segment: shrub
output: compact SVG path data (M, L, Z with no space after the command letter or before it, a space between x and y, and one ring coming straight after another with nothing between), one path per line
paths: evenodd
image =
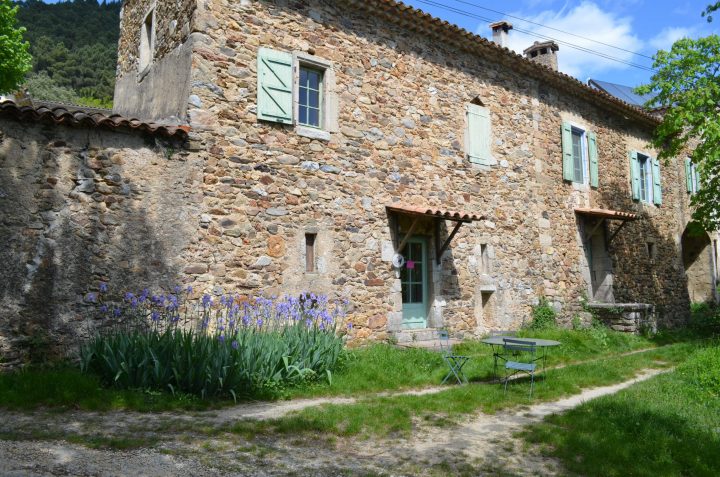
M337 328L344 316L343 306L338 303L330 303L326 297L309 294L273 300L260 297L243 300L239 297L221 296L217 302L209 294L196 301L187 299L189 290L177 290L169 294L151 294L148 289L139 294L127 293L122 301L108 304L103 298L104 284L100 295L90 294L86 299L96 303L101 319L109 321L109 325L80 348L82 371L96 373L105 383L122 388L156 389L208 397L273 395L285 386L323 377L329 379L343 349L343 337Z
M690 326L695 330L702 333L720 333L720 309L717 307L705 302L691 303L691 313Z
M556 313L546 298L541 297L537 306L532 307L532 321L527 327L528 329L537 330L552 328L556 326Z

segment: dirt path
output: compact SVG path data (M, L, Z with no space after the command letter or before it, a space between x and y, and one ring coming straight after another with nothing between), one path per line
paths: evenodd
M528 454L512 435L523 427L541 420L549 414L563 412L591 399L616 392L668 370L649 370L631 380L619 384L589 390L565 399L492 415L479 414L471 416L468 421L452 428L422 427L409 439L362 440L316 436L310 441L305 437L246 438L236 434L212 431L218 423L247 418L261 419L327 402L346 403L352 399L318 399L246 406L242 412L235 408L217 414L201 413L183 415L122 413L0 413L0 432L6 440L0 440L0 476L44 476L67 475L79 476L232 475L264 476L407 475L553 475L558 473L557 465L552 460ZM89 438L122 439L151 437L156 439L156 448L119 451L96 449L67 442L82 434L87 445ZM211 431L198 432L203 426ZM13 438L13 432L24 432Z

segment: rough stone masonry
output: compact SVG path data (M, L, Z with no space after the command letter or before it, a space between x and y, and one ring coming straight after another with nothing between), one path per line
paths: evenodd
M274 295L308 290L351 299L354 342L383 339L405 331L403 284L391 262L397 245L412 226L412 216L390 217L386 205L396 203L466 211L485 217L462 226L438 261L435 253L454 226L425 218L414 227L413 236L427 244L424 278L426 317L423 329L445 327L457 336L476 337L491 330L516 328L529 320L531 307L546 296L566 324L583 312L582 299L593 300L593 274L585 236L593 228L607 239L619 229L619 221L592 222L575 212L575 208L599 208L637 214L641 219L625 224L607 247L613 301L653 304L663 324L681 323L687 318L690 298L680 242L691 216L682 160L662 164L662 205L634 201L631 194L630 150L657 157L647 144L657 119L479 38L429 19L390 0L356 1L299 0L182 2L127 0L123 6L116 99L117 113L191 126L189 140L171 155L131 133L69 131L60 126L0 123L3 221L4 271L1 346L34 336L24 323L42 319L71 338L82 328L82 295L99 276L135 285L183 282L199 290ZM292 54L297 60L323 66L328 85L325 106L338 120L318 130L258 120L258 57L261 48ZM597 137L599 187L563 180L561 127L567 121ZM468 104L489 110L491 159L479 165L468 161L466 123ZM137 71L139 34L154 11L154 57L147 71ZM699 273L702 293L711 294L712 277ZM702 263L712 258L709 246L698 254ZM308 265L309 245L315 260Z

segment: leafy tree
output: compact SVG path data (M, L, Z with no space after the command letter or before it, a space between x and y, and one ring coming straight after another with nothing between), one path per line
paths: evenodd
M660 152L660 158L680 157L687 147L692 148L691 159L697 167L701 181L700 189L692 198L692 203L696 208L694 217L707 231L720 229L720 38L717 34L696 40L684 38L675 42L669 51L659 50L654 57L654 67L657 71L648 85L641 86L637 91L642 94L653 93L657 95L648 105L666 109L662 122L655 132L652 143Z
M25 29L21 27L16 27L16 14L19 8L13 5L10 0L0 0L0 92L9 92L15 89L22 80L27 71L31 68L31 57L29 53L29 44L23 40L23 34Z
M79 104L80 99L74 90L59 85L44 72L30 74L23 85L33 99L48 100L56 101L71 104Z
M705 11L702 12L702 16L707 18L708 23L709 22L713 22L713 18L712 14L719 9L720 9L720 2L716 2L716 3L708 5L705 10Z

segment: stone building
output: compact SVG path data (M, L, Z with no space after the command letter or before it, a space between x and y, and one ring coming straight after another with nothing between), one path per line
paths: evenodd
M512 27L502 21L493 25L496 44L392 0L210 0L206 1L126 0L123 5L114 113L145 120L110 130L78 121L73 129L30 120L15 110L0 119L3 182L19 168L34 179L22 198L10 191L0 200L2 210L54 197L53 213L66 214L75 244L90 243L79 260L62 240L51 237L58 227L37 207L13 220L14 229L3 232L18 246L2 260L17 283L3 291L5 322L26 308L28 294L47 299L45 314L54 337L82 314L81 295L101 278L134 285L182 282L200 290L272 295L310 290L351 299L354 339L421 339L440 326L467 337L522 325L539 299L546 296L565 322L583 314L583 302L647 304L664 325L686 320L690 301L714 299L716 260L708 236L691 234L689 196L693 186L684 158L660 164L647 142L659 118L557 71L557 44L535 44L521 57L500 45ZM34 262L43 271L42 253L53 258L41 284L28 278ZM68 170L64 188L55 187L47 162ZM77 190L91 180L95 190Z

